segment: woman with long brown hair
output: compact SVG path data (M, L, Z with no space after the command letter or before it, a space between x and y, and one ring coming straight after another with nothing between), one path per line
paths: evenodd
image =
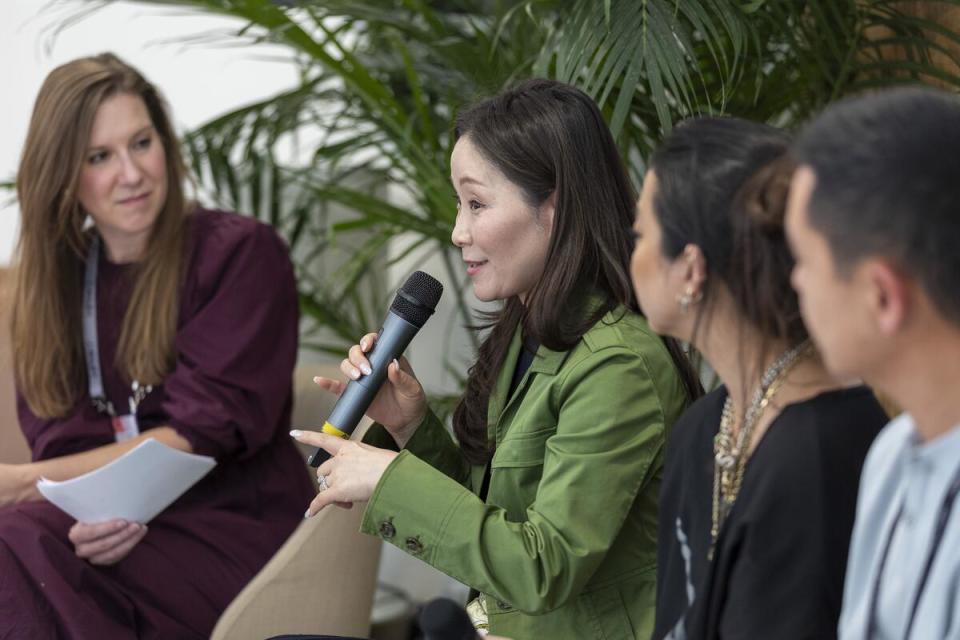
M427 406L421 386L406 363L394 363L368 414L378 422L362 444L298 431L296 437L337 454L318 469L323 488L308 513L335 502L367 501L363 528L469 585L476 592L469 608L477 624L499 634L521 638L648 638L654 620L656 503L666 431L700 387L677 344L654 335L637 309L628 271L634 194L612 137L595 103L580 90L557 82L533 79L463 111L457 118L450 176L457 196L457 220L452 234L477 299L504 303L492 319L453 420L457 445ZM355 379L370 370L366 356L377 336L370 334L351 350L341 369ZM323 387L339 393L341 384L321 379Z
M12 328L19 419L35 462L0 466L0 634L5 637L207 637L221 611L297 525L299 504L311 494L300 457L284 435L289 426L292 369L297 345L297 300L291 264L281 241L268 227L231 213L207 210L188 202L184 193L185 172L176 137L159 93L139 72L109 53L62 64L47 77L37 98L16 181L22 216ZM37 479L67 480L101 468L150 437L177 450L214 456L219 466L151 522L76 522L42 498L36 487Z

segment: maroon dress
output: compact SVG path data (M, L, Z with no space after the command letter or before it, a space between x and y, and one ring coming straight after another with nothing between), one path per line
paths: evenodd
M0 509L0 639L95 638L206 638L226 606L273 554L302 519L313 492L304 462L288 435L292 398L292 374L297 350L298 306L293 272L284 244L268 226L235 214L199 209L191 218L187 274L181 292L175 370L139 405L140 431L169 424L190 442L195 452L217 458L215 469L148 524L148 533L123 560L111 567L98 567L78 558L66 535L74 520L46 501L24 503ZM88 450L115 441L108 418L94 410L85 391L71 416L61 419L36 418L18 393L19 419L36 461ZM126 407L129 387L112 364L123 317L131 292L130 275L135 266L110 264L101 253L97 295L100 348L105 390L114 406ZM78 286L82 286L82 264L78 264Z

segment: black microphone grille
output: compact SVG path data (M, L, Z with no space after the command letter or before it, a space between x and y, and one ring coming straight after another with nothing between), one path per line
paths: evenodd
M422 271L415 271L408 278L401 288L406 294L412 297L422 305L434 310L443 292L443 285L437 280L428 274Z
M475 640L478 635L463 607L448 598L436 598L424 606L419 617L420 626L427 640Z
M423 271L415 271L408 278L398 292L391 305L390 310L399 315L415 326L422 327L434 311L443 291L443 286L439 281Z

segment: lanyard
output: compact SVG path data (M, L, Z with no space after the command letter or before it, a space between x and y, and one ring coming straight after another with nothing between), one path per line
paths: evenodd
M100 244L100 236L94 235L88 250L85 267L82 314L84 351L87 370L89 396L96 409L112 418L116 439L120 441L136 436L139 432L136 416L138 404L153 390L151 385L142 386L135 379L131 386L131 394L128 399L129 414L118 416L113 403L106 398L103 384L99 350L97 319L97 279Z
M931 571L933 562L941 544L952 510L954 502L960 490L960 468L958 468L941 504L932 540L914 598L903 637L905 640L909 638L920 602L923 593ZM877 627L877 614L881 581L894 535L904 511L905 497L895 516L886 540L874 582L870 605L868 624L867 639L876 637Z

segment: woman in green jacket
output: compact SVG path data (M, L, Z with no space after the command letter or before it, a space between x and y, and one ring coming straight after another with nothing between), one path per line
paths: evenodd
M515 638L646 639L652 631L656 572L657 497L661 476L665 433L700 387L677 344L656 336L639 313L629 277L634 194L612 138L594 102L576 88L550 81L532 80L469 108L456 121L450 174L457 197L457 219L451 240L459 247L477 299L504 303L492 318L453 419L457 445L428 408L423 390L406 361L390 364L388 379L367 412L376 422L362 444L312 432L293 432L300 441L325 448L334 456L317 470L324 488L310 506L308 516L333 503L367 502L361 530L396 545L477 591L468 608L478 627ZM340 366L353 380L370 370L364 354L372 348L376 334L365 335ZM339 394L343 384L319 378L320 386Z

